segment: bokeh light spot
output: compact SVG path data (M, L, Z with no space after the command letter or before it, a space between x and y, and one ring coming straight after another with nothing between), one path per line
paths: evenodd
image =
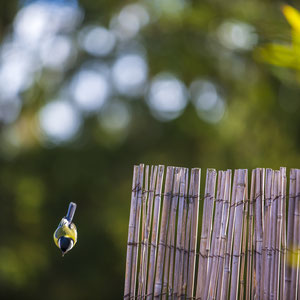
M71 41L71 39L65 36L61 36L57 35L46 40L43 44L41 48L41 60L44 66L52 69L59 70L64 70L68 64L70 58L71 58L72 51L74 56L74 46Z
M20 92L24 90L29 87L33 80L34 66L33 62L33 58L31 54L20 47L10 44L6 44L3 48L1 52L0 71L0 92L3 97L11 98L16 96Z
M160 120L164 121L168 121L177 118L183 111L187 104L187 91L185 85L178 79L174 76L170 74L159 74L153 79L149 90L148 99L148 104L154 116Z
M140 30L144 26L148 23L150 18L147 10L144 5L138 4L129 4L123 8L120 12L118 16L114 17L111 22L111 28L117 35L121 40L126 39L133 38Z
M119 92L123 94L131 96L140 95L144 91L144 87L147 79L148 68L147 64L145 60L142 56L135 54L126 54L118 58L113 66L112 73L113 79L116 87Z
M32 49L39 48L43 39L61 32L69 32L73 30L82 19L82 13L74 1L66 1L62 3L55 1L52 2L48 1L35 1L24 6L18 13L14 21L14 28L15 38L19 40L23 45Z
M82 30L79 36L79 41L81 45L82 48L88 53L95 56L104 56L109 54L113 49L115 45L116 41L116 39L114 33L101 26L88 26Z
M71 92L73 96L75 102L81 110L88 112L96 111L100 109L108 98L110 91L110 87L106 73L106 70L102 71L99 69L96 68L92 69L83 69L76 74L71 84Z
M193 102L196 108L198 114L200 118L209 123L215 123L219 122L222 118L224 114L225 110L225 104L224 100L221 96L216 87L212 82L205 80L195 80L190 87L190 91Z
M57 100L51 102L47 104L40 110L39 115L40 126L43 131L48 137L52 142L57 143L63 142L68 140L75 136L79 129L81 124L81 119L78 113L75 109L69 102L62 100Z
M43 37L46 31L50 31L53 25L51 22L47 28L47 13L43 4L39 3L34 3L29 5L28 5L21 9L17 15L14 22L14 30L17 37L19 39L25 44L32 47L36 47L38 43Z
M237 21L226 21L220 25L217 32L220 42L226 47L233 50L237 49L238 50L250 50L257 44L258 38L254 27L246 23L241 22Z

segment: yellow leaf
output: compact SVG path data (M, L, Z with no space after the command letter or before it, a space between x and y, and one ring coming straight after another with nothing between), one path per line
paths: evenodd
M294 8L291 6L287 5L283 5L282 8L283 13L285 16L287 20L292 27L292 28L298 32L300 32L300 15L299 11Z
M296 55L293 48L289 46L277 44L269 44L264 47L260 48L257 49L254 54L255 54L256 58L257 58L271 64L283 67L287 67L291 68L298 69L300 68L300 63L298 60L298 55Z

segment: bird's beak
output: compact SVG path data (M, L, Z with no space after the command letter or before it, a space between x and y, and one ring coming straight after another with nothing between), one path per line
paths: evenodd
M64 257L65 253L66 252L62 252L62 257Z

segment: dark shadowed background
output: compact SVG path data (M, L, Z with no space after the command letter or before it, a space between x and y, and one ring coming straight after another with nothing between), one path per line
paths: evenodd
M121 299L123 291L126 249L133 165L138 163L201 167L203 178L207 167L220 169L266 167L300 167L300 101L299 72L265 64L256 53L256 49L269 42L290 43L290 27L280 9L280 1L255 0L233 1L144 0L135 2L115 0L56 0L32 1L0 0L0 299ZM69 201L76 202L78 206L74 221L78 228L78 245L63 258L53 242L52 235L61 218L66 212ZM300 63L294 61L300 70Z

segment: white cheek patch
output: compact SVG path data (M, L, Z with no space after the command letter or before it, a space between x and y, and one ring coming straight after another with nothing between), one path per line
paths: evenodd
M72 250L72 248L74 245L73 239L72 241L71 239L70 244L67 250L68 252L71 248Z

